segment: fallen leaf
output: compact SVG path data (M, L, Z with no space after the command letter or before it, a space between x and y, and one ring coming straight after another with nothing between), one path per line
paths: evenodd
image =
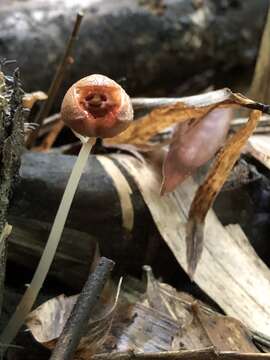
M220 306L225 313L238 319L251 329L268 335L270 331L270 272L268 268L256 254L239 225L224 227L220 222L211 208L206 219L204 251L196 272L194 280L202 290ZM159 232L183 269L187 272L187 265L185 253L186 249L186 223L191 202L197 187L194 181L190 178L184 182L172 193L160 197L159 192L162 179L161 170L162 161L153 163L149 161L145 164L130 156L124 155L114 155L113 157L128 173L137 185L147 205Z
M31 332L34 338L40 343L48 348L53 349L77 300L78 295L67 297L65 295L61 295L49 300L41 305L29 314L26 320L26 325ZM108 332L109 332L119 296L122 280L121 278L116 290L112 290L112 284L110 281L103 291L100 301L93 310L86 334L82 337L75 356L81 355L83 359L89 358L89 354L94 353L101 345L105 340Z
M242 149L255 128L261 116L261 112L257 110L251 111L251 113L247 124L241 128L233 135L229 138L219 153L204 182L198 189L190 207L188 223L187 224L187 237L186 235L187 250L188 274L192 280L196 269L196 268L202 254L203 249L204 229L204 224L206 215L213 203L216 196L225 182L230 172L240 155Z
M202 302L197 300L192 296L183 292L176 291L173 287L165 283L161 283L155 279L149 266L147 269L147 286L146 297L150 307L165 314L179 323L181 330L174 342L177 341L172 348L172 350L179 350L179 348L190 349L198 349L211 346L221 351L259 352L253 343L250 331L239 321L231 317L222 315L213 310Z
M150 267L146 265L147 277L146 293L136 296L137 300L133 303L124 300L125 296L125 288L122 294L122 300L114 319L110 334L98 352L105 356L109 353L114 358L125 351L135 353L153 354L150 358L157 359L159 352L165 352L191 350L199 350L203 348L212 347L219 351L237 351L243 353L260 353L252 341L252 336L248 329L236 319L222 315L214 311L202 302L183 292L178 291L166 283L162 283L155 279ZM128 292L133 293L132 282ZM137 292L137 286L134 291Z
M193 119L178 126L176 130L163 166L163 182L161 190L161 194L172 191L183 181L189 176L196 171L196 169L204 164L214 156L217 151L223 144L226 138L229 128L232 115L231 109L227 108L222 108L218 109L215 109L208 113L201 119L194 121Z

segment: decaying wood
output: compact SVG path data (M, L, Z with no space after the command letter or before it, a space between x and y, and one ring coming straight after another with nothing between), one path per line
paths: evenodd
M60 244L50 271L50 275L59 280L64 284L77 291L81 289L86 280L95 256L97 249L97 242L94 237L81 231L65 228ZM28 219L22 219L19 217L15 219L11 219L11 222L16 224L13 228L11 236L9 237L8 258L11 262L27 268L31 270L35 269L41 256L49 234L51 224L46 222Z
M247 0L243 2L219 2L212 0L202 1L184 0L164 1L164 6L159 6L159 2L124 0L118 2L112 1L96 1L88 0L83 2L76 0L70 2L60 1L56 9L54 1L38 2L29 0L10 2L6 0L1 5L0 25L1 41L0 50L1 56L11 59L17 58L24 74L25 87L29 92L38 89L47 90L57 65L69 32L71 23L77 10L83 6L86 14L74 55L75 61L67 81L69 85L89 73L103 73L117 80L123 76L127 79L126 86L131 93L153 89L164 89L169 86L180 84L196 74L201 74L204 70L214 69L214 75L226 74L233 66L252 64L256 55L259 37L261 33L268 4L268 0ZM34 40L35 56L33 54L33 42ZM17 17L15 22L14 17L15 12Z
M88 164L82 177L66 224L67 228L75 230L97 237L102 255L112 258L122 269L132 274L140 269L143 264L154 256L156 259L164 254L157 249L163 246L160 236L154 232L151 216L138 190L134 188L131 198L134 209L134 226L131 233L123 229L122 210L118 195L111 178L106 172L95 156L90 156ZM9 222L14 226L22 243L12 237L11 246L10 259L23 264L23 258L20 254L20 250L26 255L34 257L26 265L33 269L39 257L39 250L33 252L37 245L41 249L45 243L47 232L47 226L51 225L75 160L74 156L33 153L28 152L22 156L22 164L20 172L21 178L14 190L14 194L10 210ZM82 234L77 240L76 236L70 238L70 247L66 248L65 255L74 256L79 260L81 252L89 253L87 239ZM154 249L147 251L149 236L154 237ZM80 253L76 254L71 252L72 246L76 247L79 243L81 247ZM25 244L26 236L30 237L29 244L33 244L33 250ZM41 234L34 240L35 234ZM24 227L25 234L20 232ZM164 270L171 271L169 266ZM17 247L12 244L16 240ZM133 190L133 185L131 181L130 186ZM128 255L132 253L132 257Z
M211 209L206 219L205 248L194 279L197 284L213 299L218 303L225 313L237 318L252 329L268 334L270 330L270 271L258 257L246 238L236 225L237 232L232 232L222 226ZM138 186L147 204L155 222L163 238L174 254L180 265L187 271L187 265L185 255L186 246L185 241L185 226L191 201L197 187L192 180L186 181L171 194L160 198L159 191L161 180L161 171L156 169L149 164L145 165L134 159L123 155L116 160L131 174Z

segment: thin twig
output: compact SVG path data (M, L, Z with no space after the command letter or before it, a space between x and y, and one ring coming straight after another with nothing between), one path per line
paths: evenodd
M76 18L75 24L74 25L73 30L69 39L62 59L57 69L48 92L48 99L43 105L34 122L41 125L44 118L48 116L57 93L61 85L64 78L65 72L67 67L70 62L70 55L76 40L79 31L83 16L83 12L78 12ZM37 129L31 133L27 141L26 146L30 149L38 135L39 130Z
M52 354L49 360L68 360L72 359L82 336L86 331L89 319L93 313L93 309L99 299L101 292L110 273L114 266L114 262L102 256L95 270L95 272L90 275L74 307Z

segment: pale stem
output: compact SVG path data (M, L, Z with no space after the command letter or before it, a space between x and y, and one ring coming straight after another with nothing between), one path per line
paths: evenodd
M95 138L91 138L83 144L73 168L63 195L62 199L52 226L50 234L41 258L34 275L31 283L25 292L17 308L3 332L0 338L0 343L8 346L13 340L17 334L20 328L23 324L35 301L43 284L53 260L61 237L68 214L80 179L91 149L95 142Z

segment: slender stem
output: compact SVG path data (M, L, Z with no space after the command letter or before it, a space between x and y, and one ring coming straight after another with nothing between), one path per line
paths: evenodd
M62 199L52 226L50 234L41 258L34 275L31 283L22 298L16 310L12 316L8 324L1 335L0 339L0 343L8 345L12 342L20 328L23 324L26 317L30 311L37 297L46 277L53 260L57 247L59 243L70 208L82 173L88 158L89 154L96 139L90 138L88 142L84 143L78 156L65 189Z
M47 100L42 107L36 118L34 122L41 125L44 118L47 117L50 111L56 95L62 83L66 69L69 63L70 59L70 55L76 40L80 27L83 17L83 13L78 11L76 18L74 26L70 37L67 43L64 55L57 69L48 92L48 96ZM33 144L37 137L39 132L39 128L32 132L28 138L26 146L30 148Z
M93 313L93 309L99 299L101 292L110 273L114 266L114 262L112 260L102 257L99 262L94 272L88 278L74 307L69 318L66 323L54 350L49 360L71 360L73 357L81 338L87 329L89 319Z

